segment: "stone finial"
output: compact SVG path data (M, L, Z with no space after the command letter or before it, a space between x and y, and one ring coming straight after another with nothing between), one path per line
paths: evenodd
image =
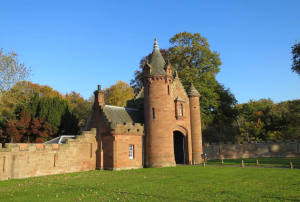
M179 72L175 71L175 78L178 78L178 73Z
M158 44L156 37L155 36L154 49L159 49Z
M200 96L200 95L194 86L192 82L188 93L189 96Z

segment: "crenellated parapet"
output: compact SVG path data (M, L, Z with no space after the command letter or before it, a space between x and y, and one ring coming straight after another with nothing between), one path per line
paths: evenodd
M171 84L173 80L173 77L169 75L145 75L143 79L144 85L147 83L152 84L150 83L157 82Z
M111 122L110 125L111 133L114 134L136 134L143 135L144 127L144 125L140 123L136 123L124 122L123 124Z
M33 177L55 174L75 172L95 170L96 166L96 154L97 148L96 133L96 129L92 129L91 131L83 131L80 135L76 135L74 139L67 139L65 144L53 144L47 143L43 144L39 143L28 144L24 143L9 143L5 144L5 148L0 148L0 180L15 179Z
M81 135L77 135L76 134L75 139L67 139L65 144L53 144L33 143L7 143L5 144L5 148L0 148L0 152L9 152L30 151L50 151L62 149L66 147L70 147L71 145L72 144L81 142L85 141L86 142L90 142L95 141L96 133L96 129L92 127L91 131L82 131Z

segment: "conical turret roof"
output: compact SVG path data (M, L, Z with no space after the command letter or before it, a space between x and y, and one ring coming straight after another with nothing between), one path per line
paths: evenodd
M195 95L193 96L197 95L195 96L200 96L200 95L197 90L194 86L192 82L189 90L188 95Z
M152 68L152 72L151 73L152 75L156 75L160 74L161 75L165 75L166 73L164 69L166 63L161 53L160 53L156 37L155 38L154 47L150 61L149 65L150 64Z

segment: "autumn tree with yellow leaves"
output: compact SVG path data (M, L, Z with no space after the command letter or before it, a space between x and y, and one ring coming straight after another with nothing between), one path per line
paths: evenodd
M104 93L105 99L105 103L108 105L112 105L116 106L125 107L126 105L127 100L131 100L134 96L133 88L127 83L123 81L119 80L115 82L117 83L113 85L112 84L109 88L105 88L104 90L105 94Z

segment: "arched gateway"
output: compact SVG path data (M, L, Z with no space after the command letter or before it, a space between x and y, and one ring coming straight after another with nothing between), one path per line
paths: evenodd
M173 135L174 151L175 163L178 164L185 164L185 138L183 134L179 131L175 131L174 130Z

